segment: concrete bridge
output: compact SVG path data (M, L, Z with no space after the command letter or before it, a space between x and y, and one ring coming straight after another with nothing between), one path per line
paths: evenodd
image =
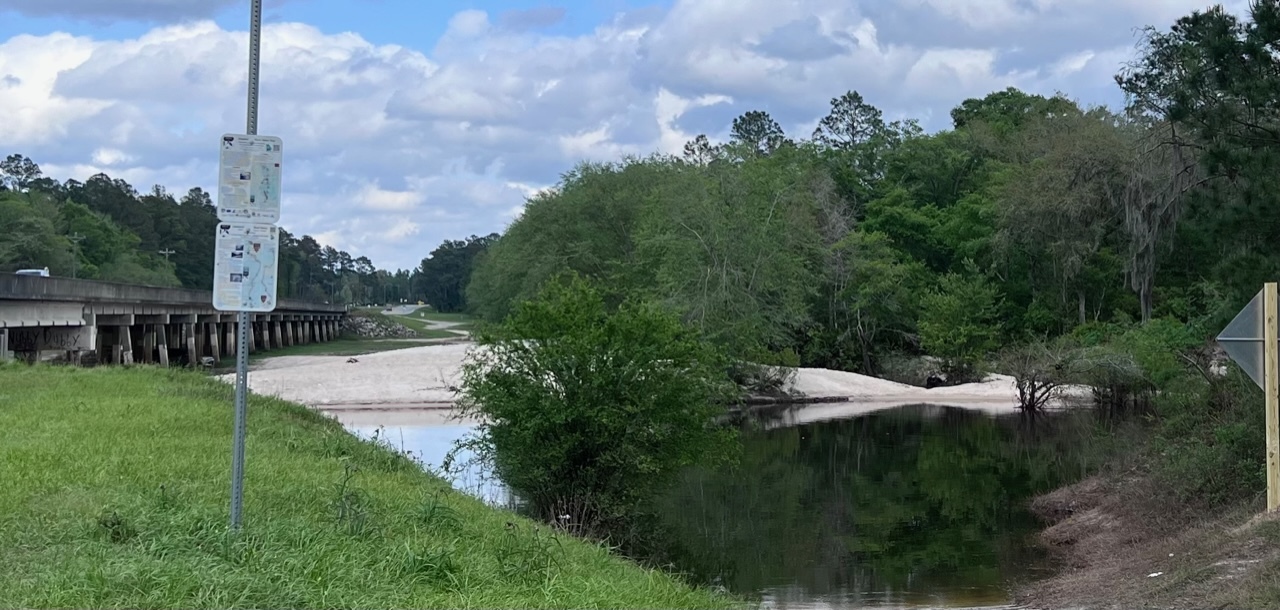
M212 295L208 291L140 286L56 277L0 275L0 360L9 355L33 360L54 352L77 364L87 357L97 362L118 364L155 363L166 366L172 361L197 365L205 357L218 362L227 357L234 359L236 344L236 314L216 311L212 306ZM275 312L251 315L250 351L332 340L338 337L346 306L281 299Z

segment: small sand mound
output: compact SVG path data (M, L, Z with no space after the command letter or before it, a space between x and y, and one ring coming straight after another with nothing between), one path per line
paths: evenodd
M920 389L912 386L855 373L816 368L801 368L796 370L796 375L791 389L809 397L858 396L883 396L909 393Z

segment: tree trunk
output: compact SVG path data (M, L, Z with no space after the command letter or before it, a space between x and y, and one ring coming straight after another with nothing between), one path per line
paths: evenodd
M1083 291L1078 291L1078 316L1080 325L1084 325L1086 322L1087 311L1086 310L1086 298Z
M859 335L860 339L863 367L862 374L867 375L873 375L870 351L870 343L867 336L861 333Z
M1141 309L1141 322L1144 324L1151 320L1153 307L1152 282L1149 278L1143 278L1139 293Z

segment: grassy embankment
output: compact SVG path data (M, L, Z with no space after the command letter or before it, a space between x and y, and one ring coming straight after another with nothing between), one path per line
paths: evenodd
M401 454L350 435L337 424L301 406L256 396L251 399L248 429L244 532L236 538L226 535L232 417L232 388L196 373L139 367L86 369L0 365L0 473L0 607L728 607L735 602L683 586L667 574L643 569L585 541L564 537L454 491Z
M451 338L463 337L474 328L473 324L474 320L466 314L458 313L439 313L424 307L404 316L391 316L395 321L416 331L421 335L428 336L423 333L442 333ZM441 323L448 324L447 328L432 328L433 323Z
M384 339L353 336L345 333L336 340L319 343L300 344L252 354L250 358L252 363L268 358L286 356L355 356L372 353L435 344L440 339L460 338L460 334L446 330L430 328L428 323L418 317L386 315L377 309L366 308L353 311L352 314L371 319L385 326L398 325L409 328L418 334L418 338L408 339Z
M1265 508L1265 409L1262 392L1233 364L1225 377L1211 372L1213 353L1203 342L1204 330L1172 320L1156 320L1134 328L1102 330L1113 356L1128 355L1135 365L1129 386L1141 400L1124 402L1129 418L1109 410L1097 432L1120 442L1104 467L1086 479L1037 498L1031 507L1047 521L1040 538L1064 562L1064 571L1020 591L1019 599L1036 608L1280 608L1280 518L1261 515ZM1127 423L1116 428L1117 416ZM1113 384L1125 377L1112 376Z

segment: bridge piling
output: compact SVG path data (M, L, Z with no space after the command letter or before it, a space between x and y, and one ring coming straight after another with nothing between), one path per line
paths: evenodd
M192 324L183 324L185 354L188 364L193 366L199 364L201 352L200 350L203 346L197 347L197 339L201 335L194 330L200 325ZM203 343L202 339L199 343Z
M149 364L153 362L154 354L156 346L155 337L154 324L142 324L142 348L138 360L143 364Z
M168 367L170 358L168 337L167 324L157 324L155 327L155 337L157 344L158 363L164 367Z
M220 330L218 321L213 323L205 325L208 336L208 345L207 354L213 358L215 363L220 363L222 354L219 335Z
M133 347L131 329L128 325L117 326L117 346L116 344L117 355L115 361L119 364L126 365L130 365L134 363L133 352Z

